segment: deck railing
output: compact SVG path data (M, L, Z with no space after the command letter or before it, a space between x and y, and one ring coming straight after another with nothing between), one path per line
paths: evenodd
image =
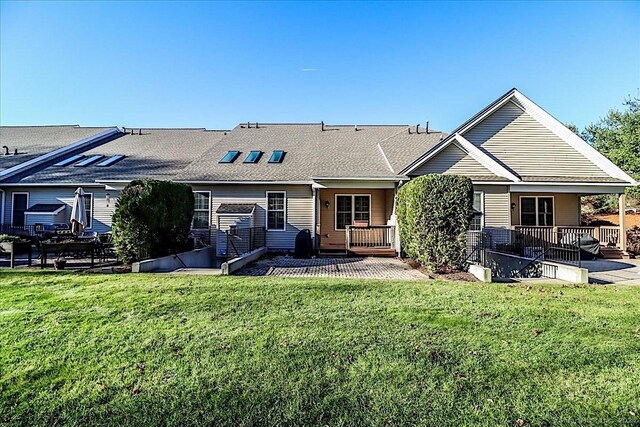
M389 225L380 225L358 226L348 225L346 228L346 249L349 250L353 248L386 249L395 249L395 226Z
M564 236L571 234L587 234L598 240L603 247L610 246L614 246L619 247L620 241L620 227L618 226L529 226L523 226L517 225L513 228L520 232L537 238L556 243Z

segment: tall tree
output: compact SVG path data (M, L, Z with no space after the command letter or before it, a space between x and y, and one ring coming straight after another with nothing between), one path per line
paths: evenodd
M630 97L623 102L624 107L622 111L616 109L610 110L607 116L595 123L588 126L581 134L583 138L619 167L640 182L640 98ZM640 199L640 187L628 189L628 194L637 200Z

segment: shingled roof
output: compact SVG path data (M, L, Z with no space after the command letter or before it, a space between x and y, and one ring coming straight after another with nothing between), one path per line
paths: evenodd
M136 128L132 134L127 134L107 143L82 153L85 159L93 155L102 155L104 160L116 155L125 155L123 159L105 167L98 166L99 161L84 167L73 166L81 160L78 160L66 166L51 166L19 181L25 183L85 183L97 181L123 181L141 178L171 179L193 161L201 158L206 151L217 144L224 135L224 131L210 131L202 128L194 129L144 129L140 130Z
M107 127L81 127L77 125L61 125L59 126L0 126L0 145L8 148L9 154L5 155L6 148L0 152L0 172L58 149L99 134L113 128ZM17 149L18 155L14 154Z
M441 133L434 133L425 136L408 134L407 125L375 125L357 126L351 125L323 126L319 123L309 124L261 124L256 128L254 123L250 128L245 124L237 126L215 145L176 176L176 180L189 182L220 181L246 181L307 182L315 178L386 178L398 176L399 170L420 154L439 141ZM260 151L265 154L258 163L243 163L249 151ZM268 163L269 157L274 150L282 150L286 153L283 163ZM240 151L240 156L232 163L219 163L220 159L229 151ZM395 143L403 145L399 148L391 146Z

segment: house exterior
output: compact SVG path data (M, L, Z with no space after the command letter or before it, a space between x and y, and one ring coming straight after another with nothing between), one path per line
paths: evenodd
M431 173L466 175L474 182L474 229L517 229L529 232L565 229L591 233L604 242L624 248L623 215L620 227L580 227L580 196L588 194L618 194L621 206L625 206L624 189L637 183L562 124L514 88L448 134L419 126L353 125L246 123L227 131L148 129L124 130L111 139L81 151L54 157L25 173L8 175L0 180L0 188L4 196L3 223L14 225L16 215L28 223L45 220L41 214L23 212L35 205L49 205L47 216L61 218L57 206L70 206L75 188L81 185L91 196L92 230L108 231L119 192L130 180L145 177L173 180L190 184L195 192L194 234L223 254L228 250L218 235L235 227L264 227L266 246L272 251L292 251L299 230L310 230L318 251L346 251L362 254L392 255L400 251L395 216L395 196L400 186L415 177ZM81 156L62 166L54 165L75 155ZM107 167L99 164L114 157L121 156Z

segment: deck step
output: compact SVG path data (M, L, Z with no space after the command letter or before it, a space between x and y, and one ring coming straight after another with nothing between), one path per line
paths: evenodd
M621 250L617 248L601 248L601 253L604 259L624 259L628 258L628 255L625 255L622 250Z
M397 252L393 249L370 248L362 247L364 248L353 248L348 251L352 254L362 256L374 256L395 257Z

